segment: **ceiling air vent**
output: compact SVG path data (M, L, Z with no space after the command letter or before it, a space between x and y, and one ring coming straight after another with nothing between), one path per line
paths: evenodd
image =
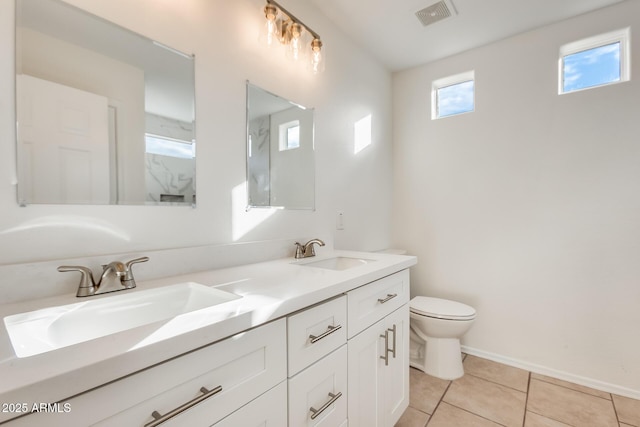
M423 25L423 26L427 26L442 20L456 15L457 13L455 7L451 1L443 0L416 12L417 17Z

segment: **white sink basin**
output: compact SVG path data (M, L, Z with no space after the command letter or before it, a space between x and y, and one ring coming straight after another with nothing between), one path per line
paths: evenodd
M321 268L335 270L344 270L360 266L367 264L371 262L375 262L375 260L357 258L345 257L336 257L332 258L300 264L305 266Z
M123 292L119 294L97 299L90 297L77 303L8 316L3 319L17 357L27 357L72 345L166 319L240 298L240 296L214 288L190 282L165 287L130 293Z

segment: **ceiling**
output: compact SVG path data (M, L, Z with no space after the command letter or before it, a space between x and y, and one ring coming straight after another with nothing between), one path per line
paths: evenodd
M397 71L433 61L504 38L613 4L624 0L444 0L450 6L452 2L458 14L424 27L415 15L416 12L438 2L438 0L311 0L321 11L347 34L393 71Z

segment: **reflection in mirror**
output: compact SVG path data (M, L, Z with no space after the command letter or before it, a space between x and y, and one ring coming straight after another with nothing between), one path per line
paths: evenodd
M249 207L272 207L313 210L315 197L314 192L315 178L314 155L314 131L313 110L306 108L268 92L247 82L247 167L248 201Z
M16 0L16 87L18 198L19 204L195 204L195 118L194 58L181 53L58 0Z

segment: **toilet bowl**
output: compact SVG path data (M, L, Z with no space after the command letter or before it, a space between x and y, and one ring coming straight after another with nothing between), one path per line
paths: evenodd
M410 300L410 365L428 374L442 379L451 380L462 377L464 373L459 339L471 328L477 313L474 308L458 302L436 298L417 296Z

